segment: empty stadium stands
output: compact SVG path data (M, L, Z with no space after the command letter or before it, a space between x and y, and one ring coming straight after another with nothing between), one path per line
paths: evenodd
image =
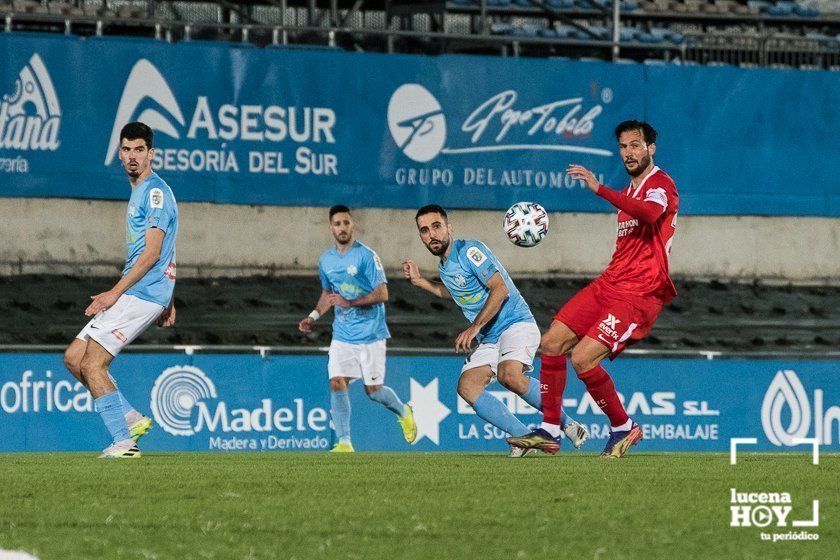
M660 61L666 63L728 65L750 68L765 67L834 70L840 66L840 3L835 0L620 0L617 26L611 0L220 0L216 2L129 0L0 0L0 21L6 31L48 31L86 36L115 34L151 37L169 41L205 39L252 43L258 46L313 45L356 50L429 53L459 52L527 56L543 56L613 60L627 64Z

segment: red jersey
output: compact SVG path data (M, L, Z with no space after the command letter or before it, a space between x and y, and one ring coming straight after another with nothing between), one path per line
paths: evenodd
M607 187L600 187L598 193L618 207L627 206L621 199L632 198L631 205L639 206L638 201L655 210L654 214L647 212L637 212L635 216L622 209L618 213L618 227L616 245L612 258L607 268L596 281L608 289L622 295L633 297L654 297L666 304L676 296L676 290L669 274L669 256L676 225L679 197L674 181L656 166L637 188L631 184L619 195L616 191L603 192ZM665 208L663 213L649 203L654 203Z

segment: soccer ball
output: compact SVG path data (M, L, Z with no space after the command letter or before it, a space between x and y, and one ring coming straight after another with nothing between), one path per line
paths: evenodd
M520 247L533 247L542 241L548 232L549 218L547 212L541 205L531 202L518 202L510 207L505 214L503 222L503 228L511 242Z

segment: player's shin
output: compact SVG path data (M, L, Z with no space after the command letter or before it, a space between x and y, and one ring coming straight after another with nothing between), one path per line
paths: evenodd
M628 428L630 420L628 415L618 396L612 379L602 366L597 365L590 370L577 375L585 384L588 392L595 402L609 418L611 426L614 431L620 431Z
M402 418L405 410L404 404L390 387L383 385L376 391L369 393L368 395L370 399L381 404Z
M351 408L348 390L347 389L340 391L331 391L331 416L336 434L340 442L346 443L350 443L350 424Z
M126 421L129 426L143 419L143 415L138 412L127 400L120 390L114 378L109 371L108 376L117 390L121 405Z
M541 359L540 376L543 422L541 427L554 437L558 437L561 432L562 410L562 400L566 382L567 372L566 355L549 355L543 354Z
M515 437L517 437L527 434L530 430L517 418L511 413L507 406L486 391L484 391L478 397L472 405L477 415L485 421Z
M94 400L95 409L100 415L114 442L115 443L130 439L129 429L124 416L123 411L118 392L115 391L104 395Z

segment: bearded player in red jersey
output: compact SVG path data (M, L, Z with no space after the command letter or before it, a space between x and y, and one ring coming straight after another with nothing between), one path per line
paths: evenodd
M628 346L643 339L652 327L662 308L674 298L676 291L669 275L669 255L676 224L679 200L674 181L653 163L657 133L647 122L627 120L616 127L615 132L624 166L631 178L630 185L620 193L600 184L592 172L578 165L571 165L566 172L573 178L583 180L589 189L618 208L618 229L616 245L611 261L604 272L564 305L541 340L541 378L544 421L540 428L522 437L508 438L507 442L516 447L556 452L563 392L566 384L566 355L593 399L610 420L611 434L601 457L620 458L643 437L641 427L630 419L618 396L612 379L600 364L604 358L613 359Z

